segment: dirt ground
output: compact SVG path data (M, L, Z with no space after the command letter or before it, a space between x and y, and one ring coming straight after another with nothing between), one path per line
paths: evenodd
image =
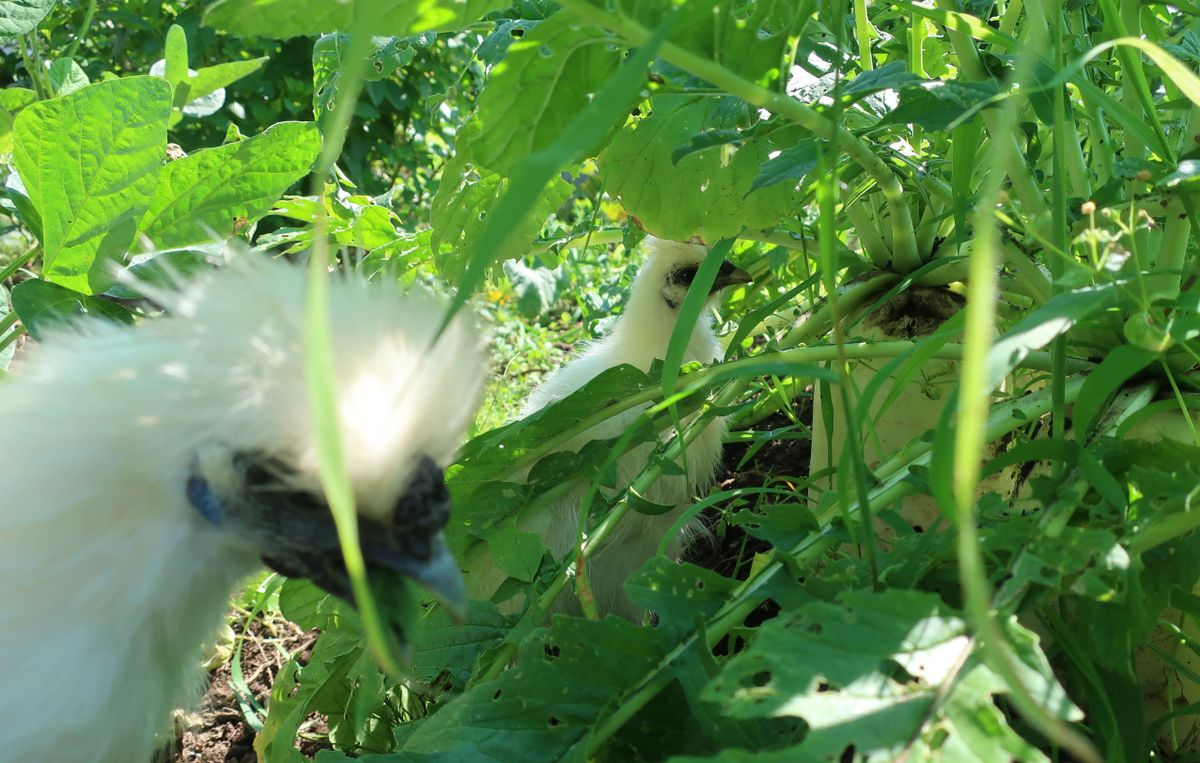
M255 763L254 730L245 722L231 680L230 664L227 660L211 676L211 683L199 707L183 719L185 725L173 754L162 758L163 763ZM279 647L306 660L316 639L316 631L306 632L278 618L267 625L258 620L252 621L242 648L242 672L256 699L264 708L268 703L271 685L285 661ZM738 467L750 446L741 444L726 446L717 489L761 486L773 475L804 476L808 470L810 440L775 439L762 446L745 465ZM717 541L693 545L686 554L688 561L729 576L745 578L754 553L769 548L765 542L746 536L737 526L723 529ZM794 422L787 416L778 412L754 426L753 431L766 432L787 427ZM802 395L793 405L793 414L806 426L811 424L811 398ZM769 602L750 619L760 622L775 615L774 606ZM313 756L322 745L306 742L301 749L308 756ZM711 510L706 517L711 524L719 521L719 511Z
M245 722L231 678L231 662L226 660L210 676L210 684L198 708L179 719L177 725L181 730L174 752L160 758L165 763L255 763L256 756L253 745L255 731ZM260 705L264 707L269 703L270 689L278 672L286 662L282 650L298 655L302 662L307 660L317 636L316 631L305 632L290 623L278 618L268 624L258 619L252 620L244 641L238 640L242 648L241 669L247 685ZM302 748L307 755L314 755L321 745ZM235 635L243 634L235 627Z

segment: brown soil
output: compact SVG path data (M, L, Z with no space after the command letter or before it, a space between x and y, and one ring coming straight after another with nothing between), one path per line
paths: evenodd
M181 718L179 725L182 732L174 752L159 759L170 763L255 763L256 755L253 746L255 732L245 721L231 679L231 661L224 661L210 676L210 685L196 709ZM268 706L271 687L278 672L286 662L283 651L297 655L302 663L308 660L317 632L306 632L277 617L269 623L257 618L251 621L245 640L241 642L241 670L247 684L261 706ZM321 745L304 746L301 750L308 756L314 755ZM236 635L241 635L240 622L234 626Z

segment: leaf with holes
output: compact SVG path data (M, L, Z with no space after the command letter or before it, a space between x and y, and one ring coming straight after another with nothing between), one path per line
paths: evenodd
M476 164L507 176L521 159L552 144L620 65L621 61L606 32L592 27L580 26L574 17L560 13L543 22L512 44L503 60L494 67L480 99L465 150ZM611 129L616 129L636 100L631 98L624 109L613 115ZM577 159L586 156L598 146L577 146Z
M975 656L975 645L961 616L931 593L891 590L882 593L855 591L843 595L840 603L814 602L763 626L749 649L732 659L704 693L735 717L797 716L811 727L799 750L811 755L835 757L850 745L863 758L893 759L900 754L968 761L1016 760L1044 761L1042 754L1008 727L992 699L1007 686ZM1037 675L1036 695L1059 716L1078 718L1078 712L1066 699L1028 633L1013 624L1020 647L1020 671L1030 687L1029 673ZM985 740L976 739L980 728L991 730Z

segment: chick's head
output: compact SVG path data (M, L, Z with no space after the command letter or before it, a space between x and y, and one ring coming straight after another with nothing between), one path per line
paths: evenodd
M642 245L647 255L646 262L637 279L656 289L662 301L670 310L678 310L694 280L701 264L709 252L703 245L678 242L647 236ZM751 279L748 273L728 260L723 260L710 290L710 300L715 300L723 288L738 284L750 283Z

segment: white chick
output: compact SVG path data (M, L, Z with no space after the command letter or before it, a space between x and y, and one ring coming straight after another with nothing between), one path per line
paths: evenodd
M0 522L0 650L7 658L0 689L0 759L73 763L142 763L148 761L169 727L171 709L194 702L199 690L199 651L220 626L233 586L263 563L347 596L348 584L331 518L318 480L316 439L310 413L303 352L305 276L298 267L246 257L177 294L153 294L172 314L129 327L91 318L55 332L32 350L18 373L0 383L0 437L7 449ZM432 347L442 309L428 298L346 277L330 283L330 312L342 447L357 501L368 573L401 573L452 599L462 596L462 581L441 537L450 506L440 467L457 450L481 388L482 358L474 331L458 319Z
M635 278L627 304L608 334L592 344L544 381L527 399L522 415L528 415L567 397L608 368L627 363L648 372L654 360L664 357L685 296L708 250L703 246L647 237L642 245L647 258ZM625 594L624 581L656 553L663 536L677 519L678 509L691 504L692 497L712 485L727 426L723 418L716 418L686 450L686 475L662 476L643 497L655 503L677 507L676 511L653 516L631 513L622 519L606 542L590 556L587 568L589 584L599 615L614 614L638 622L644 614ZM536 517L521 518L520 529L537 533L557 560L576 550L583 490L567 495ZM682 362L712 363L723 354L712 327L710 311L704 310L698 319ZM614 417L582 433L564 445L564 450L577 450L591 440L617 438L646 409L644 405ZM506 577L488 559L466 566L468 589L473 598L489 599ZM646 466L654 445L643 442L621 457L617 464L617 489L626 488ZM748 274L728 261L723 263L710 293L713 301L725 287L750 281ZM579 601L569 590L558 597L554 610L579 614ZM682 552L690 531L686 530L671 541L665 553L674 560Z

